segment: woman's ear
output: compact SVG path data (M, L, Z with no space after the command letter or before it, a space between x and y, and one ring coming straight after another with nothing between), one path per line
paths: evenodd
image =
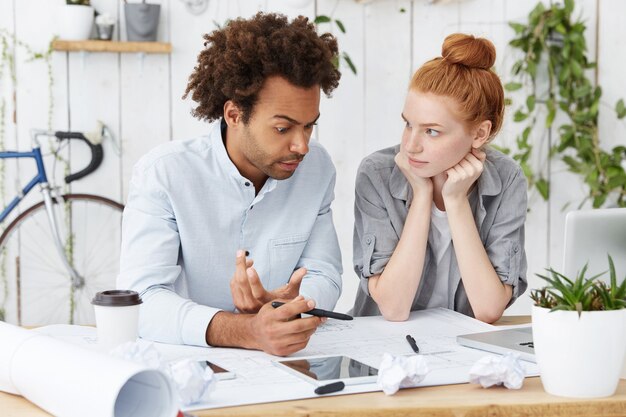
M478 125L474 131L474 137L472 143L472 148L479 149L489 140L491 131L492 125L491 121L485 120Z
M229 100L224 103L223 111L224 115L224 119L227 124L229 128L236 127L240 123L241 119L241 113L240 109L236 106L232 100Z

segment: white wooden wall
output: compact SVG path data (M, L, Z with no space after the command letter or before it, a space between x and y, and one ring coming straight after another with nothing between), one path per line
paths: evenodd
M53 129L91 130L99 119L109 126L122 145L121 156L115 155L110 143L105 143L105 161L102 167L87 179L72 184L72 191L96 192L120 201L125 199L132 166L139 157L158 144L172 140L194 137L207 131L208 126L192 118L190 113L193 103L180 99L203 43L202 35L231 18L251 16L259 10L284 12L287 16L326 14L343 21L347 29L346 35L329 25L322 26L338 36L341 49L347 51L358 68L356 77L345 66L340 86L330 99L323 100L316 136L332 155L338 174L334 215L343 254L344 290L337 309L344 312L351 306L357 286L357 279L351 267L354 181L357 166L363 157L375 150L398 143L403 125L400 116L409 77L417 67L440 53L441 44L447 34L460 31L488 37L498 47L497 69L505 83L510 79L510 69L517 56L507 45L513 34L506 23L513 20L522 21L536 4L535 0L470 0L430 2L426 0L374 0L360 4L353 0L313 0L301 7L302 1L256 0L209 0L208 10L199 16L190 15L181 0L163 0L158 40L173 43L172 55L151 55L104 53L53 53L54 91ZM605 104L601 111L601 139L608 147L625 141L626 125L616 120L612 109L617 99L626 96L626 28L623 24L626 2L619 0L579 0L576 7L588 23L587 38L591 57L598 56L598 80L603 87ZM535 192L531 193L526 237L531 287L540 284L533 274L550 265L560 269L565 212L561 208L571 200L574 208L585 193L580 181L566 172L561 164L553 163L549 172L553 182L551 200L545 203ZM47 75L42 62L26 63L20 51L17 58L16 124L12 119L12 93L8 83L0 85L0 92L9 105L6 120L7 148L28 149L30 128L47 126ZM44 50L57 29L55 15L63 0L0 0L0 27L8 29L36 49ZM511 146L520 126L511 121L511 110L496 142ZM118 0L92 0L92 5L99 11L121 16L122 2ZM28 167L9 165L7 172L7 194L13 194L14 177L30 172ZM531 302L526 295L507 311L511 314L529 314ZM547 131L536 136L536 146L547 152ZM72 160L78 165L85 160L81 149L71 149ZM125 39L123 17L115 32L115 39Z

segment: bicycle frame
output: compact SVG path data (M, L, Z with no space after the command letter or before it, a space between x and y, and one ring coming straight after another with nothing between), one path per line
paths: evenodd
M4 209L0 215L0 222L4 221L6 217L10 214L30 191L38 184L43 195L45 205L52 234L55 238L55 246L64 266L72 278L72 285L78 288L84 284L84 280L70 263L63 247L59 233L58 222L54 213L52 197L52 188L48 182L41 151L41 145L39 141L39 136L54 136L54 132L42 130L32 130L31 133L33 149L29 152L5 151L0 152L0 159L23 158L34 158L37 168L37 173L20 192Z

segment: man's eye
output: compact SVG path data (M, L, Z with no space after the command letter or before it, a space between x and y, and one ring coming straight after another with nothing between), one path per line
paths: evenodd
M277 132L280 133L285 133L287 132L289 128L285 127L276 127Z
M407 121L405 121L405 127L406 129L410 129L412 128L411 124Z
M425 131L426 134L432 137L436 137L440 135L440 132L436 130L428 128Z
M315 125L316 127L317 123L312 123L314 124L306 125L304 126L306 130L312 130Z

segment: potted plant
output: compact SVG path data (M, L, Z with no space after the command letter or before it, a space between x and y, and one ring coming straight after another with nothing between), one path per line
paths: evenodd
M125 16L127 37L128 41L146 42L147 41L156 41L160 10L160 4L154 4L146 3L146 0L143 0L139 3L129 3L124 0L124 10Z
M615 269L611 256L609 256L610 285L598 280L600 274L586 279L587 265L583 268L573 281L552 269L548 269L549 276L536 274L549 283L546 287L531 291L531 297L535 304L532 308L532 328L535 353L545 391L550 394L568 397L590 398L610 396L615 393L625 359L626 347L626 279L618 286Z
M60 17L59 37L64 40L88 40L91 34L94 20L94 10L90 4L90 0L66 0L66 5L62 6Z

